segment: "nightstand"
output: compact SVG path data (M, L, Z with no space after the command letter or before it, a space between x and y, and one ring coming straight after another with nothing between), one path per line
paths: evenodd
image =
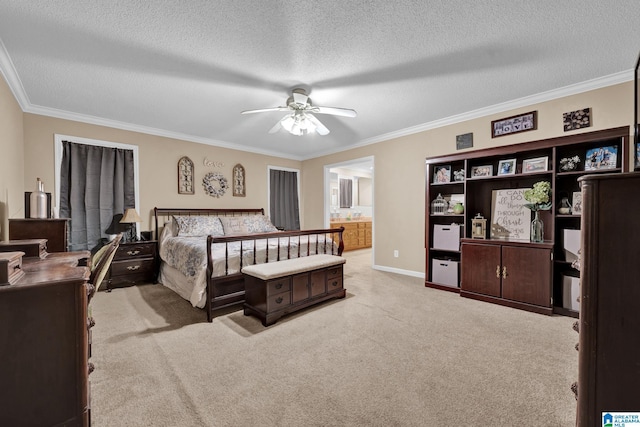
M156 282L157 245L157 241L141 241L120 243L113 260L106 278L106 290L108 291L113 288L118 287L136 284L136 282Z

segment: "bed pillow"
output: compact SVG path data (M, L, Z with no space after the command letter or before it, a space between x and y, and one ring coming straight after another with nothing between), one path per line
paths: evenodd
M248 233L260 233L273 232L278 231L276 227L272 224L267 216L261 215L251 215L243 217L246 229L247 229Z
M226 217L222 216L224 217L220 217L220 221L224 230L224 236L243 234L248 234L249 232L245 224L244 220L245 216L230 216Z
M224 230L220 218L213 216L174 216L178 230L177 235L186 237L203 236L211 235L214 236L224 236Z

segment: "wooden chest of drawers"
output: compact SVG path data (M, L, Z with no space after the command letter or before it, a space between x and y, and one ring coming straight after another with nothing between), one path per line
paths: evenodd
M129 242L121 243L117 250L106 279L107 279L106 290L123 285L146 281L155 282L156 278L156 273L157 241L141 241L137 242Z
M358 221L336 222L331 221L331 227L344 227L345 229L343 233L344 249L346 251L372 247L372 221Z
M0 286L14 284L24 275L24 271L22 269L22 258L24 254L23 252L2 252L0 255Z
M0 242L0 252L8 252L19 251L25 253L24 257L28 258L33 257L37 257L43 259L47 256L47 239L28 239L24 240L12 240Z

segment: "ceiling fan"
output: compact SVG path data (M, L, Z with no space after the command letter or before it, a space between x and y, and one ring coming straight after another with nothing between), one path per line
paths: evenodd
M287 99L286 106L282 106L269 108L242 111L241 114L248 114L275 111L284 111L288 112L268 133L275 133L281 128L285 129L291 134L300 136L314 131L323 136L330 133L329 129L325 126L312 113L334 115L346 117L356 117L357 114L355 110L342 108L317 106L312 105L311 100L304 89L297 88L292 90L292 95Z

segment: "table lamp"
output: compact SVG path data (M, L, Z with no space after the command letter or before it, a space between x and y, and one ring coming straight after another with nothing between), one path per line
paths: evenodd
M129 228L127 232L127 241L137 241L136 223L138 223L142 221L137 212L134 208L127 208L120 222L124 224L129 224Z

